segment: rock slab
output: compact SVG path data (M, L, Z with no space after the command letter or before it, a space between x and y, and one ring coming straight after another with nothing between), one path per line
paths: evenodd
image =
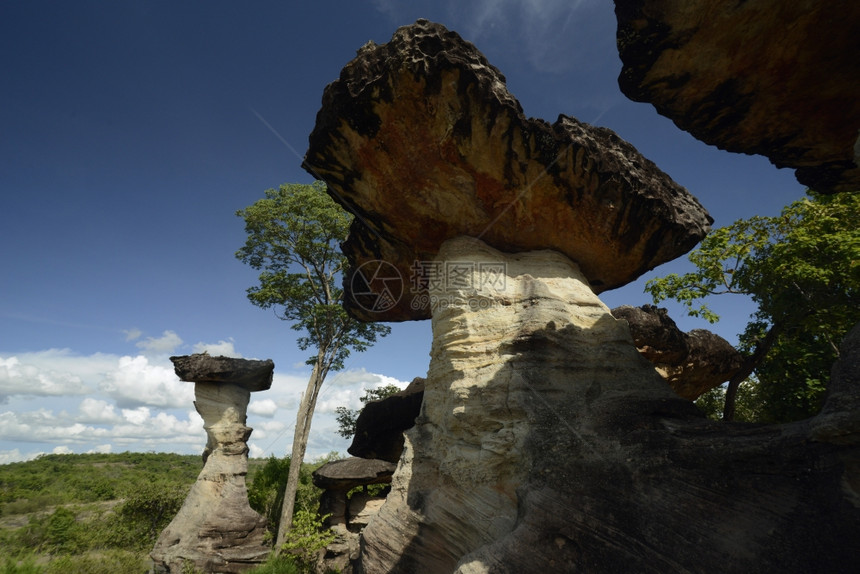
M394 463L398 462L402 453L404 441L403 432L412 427L419 412L423 398L425 380L417 376L406 388L384 399L366 403L356 421L356 431L348 451L353 456L372 459L379 459Z
M853 192L860 189L860 63L860 35L856 34L860 15L860 2L831 3L808 0L765 0L730 2L719 0L616 0L617 44L623 67L618 81L623 93L633 100L652 103L659 112L702 141L729 151L767 156L776 166L793 168L800 183L820 192Z
M628 321L634 343L641 354L652 363L659 374L679 396L693 401L706 392L729 380L743 365L743 355L723 338L707 330L695 329L687 333L680 330L664 309L649 305L639 307L623 306L612 309L613 317Z

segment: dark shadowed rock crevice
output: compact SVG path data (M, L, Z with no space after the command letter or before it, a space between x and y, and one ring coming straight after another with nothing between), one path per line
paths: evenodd
M403 390L381 400L367 402L356 420L356 431L348 451L353 456L371 459L381 459L393 463L397 463L402 453L404 441L403 432L413 426L420 409L424 392L425 379L417 377Z

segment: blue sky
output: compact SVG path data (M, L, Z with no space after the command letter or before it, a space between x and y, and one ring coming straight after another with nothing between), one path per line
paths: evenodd
M192 385L176 380L167 356L201 351L275 360L275 383L270 391L253 395L249 415L252 455L285 454L291 442L297 404L309 374L288 325L247 302L244 290L255 283L256 274L233 257L245 239L242 221L233 214L281 183L312 181L300 166L324 88L367 40L386 43L396 28L422 17L440 22L472 42L507 76L509 89L530 115L553 121L561 113L614 130L699 198L720 226L753 215L772 215L805 192L788 170L777 170L764 158L731 154L698 142L645 104L630 102L616 87L621 65L614 45L615 19L609 0L497 0L254 2L68 2L64 1L0 2L0 338L0 463L26 459L45 452L201 451L206 439L192 404ZM394 324L392 335L367 352L351 357L346 371L332 375L321 393L307 456L346 450L348 443L335 434L334 407L358 407L362 389L426 374L431 327L424 323ZM752 308L742 300L726 298L712 303L724 320L710 328L734 342ZM608 306L649 303L642 289L646 278L686 268L682 257L624 288L601 295ZM669 305L673 317L685 330L710 327Z

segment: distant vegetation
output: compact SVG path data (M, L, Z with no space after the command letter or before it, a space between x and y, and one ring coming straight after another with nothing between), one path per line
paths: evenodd
M148 555L162 529L172 520L203 466L201 456L160 453L124 453L114 454L46 455L27 462L0 465L0 574L130 574L147 572ZM249 498L254 509L270 518L270 529L276 530L277 491L282 493L290 460L273 458L249 460ZM310 482L311 471L322 464L322 460L313 465L303 464L297 508L315 520L321 491ZM301 573L303 568L289 557L274 558L258 570L262 573ZM337 458L333 453L324 460Z

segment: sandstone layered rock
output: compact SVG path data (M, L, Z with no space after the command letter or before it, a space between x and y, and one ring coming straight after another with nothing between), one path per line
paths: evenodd
M616 134L561 115L554 124L524 116L521 106L507 90L504 76L471 44L437 24L421 20L397 31L387 45L367 45L326 89L303 166L328 184L332 197L356 215L349 238L342 247L352 266L345 278L347 309L357 317L374 321L430 318L427 287L439 274L429 265L443 240L469 234L510 252L552 248L577 261L596 292L626 284L650 269L689 250L705 235L712 220L695 199Z
M632 100L652 103L659 112L702 141L730 151L767 156L776 166L794 168L799 182L821 192L860 190L860 57L860 38L856 30L860 17L860 6L857 2L836 4L806 0L791 1L771 0L727 3L720 0L616 0L617 42L623 68L618 82L623 92Z
M439 261L504 262L505 283L437 294L440 302L433 314L434 340L422 411L408 437L387 501L363 531L360 571L367 573L680 572L850 572L860 558L860 548L847 542L860 534L858 434L855 428L846 434L828 431L826 442L813 436L814 421L774 426L718 423L704 419L691 403L674 394L634 347L625 321L616 319L593 293L575 263L555 251L502 254L473 238L460 238L444 243Z
M707 330L696 329L686 333L680 330L664 309L649 305L639 307L623 306L611 310L613 317L627 321L635 344L640 353L653 364L661 376L679 396L691 400L729 380L743 365L743 356L725 339Z
M402 453L404 441L403 432L412 427L419 412L423 398L425 379L417 377L406 388L384 399L366 403L356 421L356 431L348 451L353 456L371 459L381 459L393 463L397 463Z
M175 518L161 533L151 554L155 573L186 573L189 564L205 573L240 573L257 566L265 560L272 548L264 541L267 520L249 507L245 478L247 473L247 440L253 430L246 426L246 411L251 392L271 388L274 365L272 361L255 361L195 354L181 357L170 357L181 380L195 382L195 407L203 419L207 437L204 467Z

